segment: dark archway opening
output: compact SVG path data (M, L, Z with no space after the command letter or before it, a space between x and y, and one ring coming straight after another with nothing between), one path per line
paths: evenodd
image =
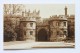
M37 41L48 41L48 35L46 30L44 29L42 29L38 32Z

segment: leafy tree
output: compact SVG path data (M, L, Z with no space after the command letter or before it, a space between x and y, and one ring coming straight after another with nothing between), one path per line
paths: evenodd
M16 40L17 35L13 27L13 24L11 20L9 19L11 18L5 18L4 23L4 41L12 41Z

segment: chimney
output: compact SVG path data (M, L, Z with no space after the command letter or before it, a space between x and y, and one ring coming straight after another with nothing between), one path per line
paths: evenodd
M67 16L67 7L65 5L65 16Z

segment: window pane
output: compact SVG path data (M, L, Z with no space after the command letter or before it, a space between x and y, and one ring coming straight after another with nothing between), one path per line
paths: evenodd
M66 26L66 22L64 22L64 26Z
M30 31L30 35L33 35L33 31Z
M33 23L30 23L30 27L34 26L33 25Z

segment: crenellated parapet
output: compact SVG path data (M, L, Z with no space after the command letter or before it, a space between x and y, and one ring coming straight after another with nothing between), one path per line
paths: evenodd
M67 16L63 15L58 15L60 16L54 15L52 17L51 15L49 20L67 20Z
M22 11L22 16L25 17L36 17L34 18L39 17L41 16L39 16L40 12L40 11L33 10L35 11L31 12L30 10L30 8L27 12L27 10Z
M35 23L36 19L37 18L29 17L23 17L25 18L21 18L20 21L34 21Z

